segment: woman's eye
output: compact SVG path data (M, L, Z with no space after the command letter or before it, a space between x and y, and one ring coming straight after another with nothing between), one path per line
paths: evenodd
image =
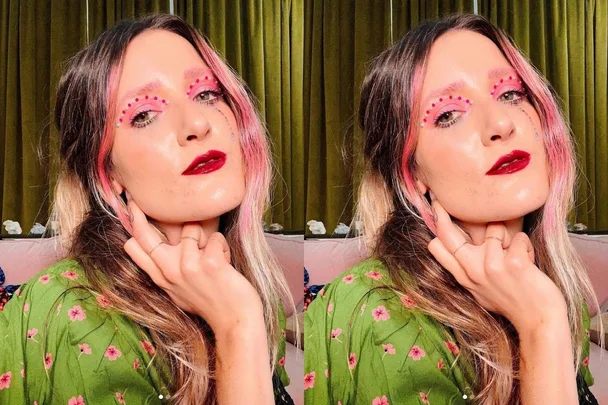
M216 102L221 96L221 93L215 91L209 90L207 90L200 93L195 97L195 101L200 102L204 104L212 104Z
M135 115L131 121L131 125L134 127L141 128L146 126L153 122L156 116L157 115L152 115L153 111L151 110L147 110L141 112L136 115Z
M504 93L499 97L499 100L509 103L517 103L524 98L524 93L521 92L516 90L512 90Z
M454 110L450 111L447 111L443 113L436 119L435 124L438 127L444 128L448 127L452 125L458 120L461 115L458 111Z

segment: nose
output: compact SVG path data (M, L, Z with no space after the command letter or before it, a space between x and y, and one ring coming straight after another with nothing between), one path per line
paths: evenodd
M188 100L177 107L181 110L182 127L178 137L178 142L182 147L193 141L205 139L210 133L212 128L206 111L198 105L189 100Z
M482 137L482 141L484 145L488 146L497 141L504 141L510 138L514 134L515 126L510 114L509 108L510 107L492 100L486 104L485 112L486 116L486 130Z

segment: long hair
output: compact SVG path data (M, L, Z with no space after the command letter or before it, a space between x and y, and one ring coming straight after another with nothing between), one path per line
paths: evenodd
M475 396L478 404L515 404L520 403L518 337L513 326L503 317L486 311L429 253L427 245L436 235L429 198L417 191L415 151L419 128L411 118L418 116L422 85L431 46L437 38L451 30L469 30L488 37L501 51L525 83L532 104L540 116L549 170L550 193L544 206L524 218L524 230L530 237L535 249L537 266L549 276L562 292L566 300L577 371L580 365L583 305L585 298L595 298L589 279L568 238L565 221L573 202L573 188L576 174L573 146L569 131L549 84L522 54L506 34L483 17L464 14L424 23L413 30L378 56L372 63L363 84L359 112L359 122L364 132L364 154L366 166L359 193L359 200L355 217L363 221L363 232L371 253L385 263L397 289L411 295L423 311L451 328L462 349L461 353L474 368L474 374L469 376L476 389Z
M123 249L131 231L124 195L117 195L111 186L112 166L110 155L113 139L117 87L127 47L131 40L146 30L159 29L175 33L190 42L214 73L224 90L226 99L234 114L239 128L246 184L244 200L239 207L221 217L220 227L231 248L233 266L245 276L257 290L263 303L268 336L268 347L274 369L280 332L278 324L280 297L291 297L283 276L264 238L261 220L269 195L271 168L269 145L265 132L244 84L212 48L201 34L178 17L167 15L152 15L139 20L122 22L103 34L71 59L58 87L55 115L55 123L61 135L60 154L62 166L55 192L55 200L51 220L58 220L61 239L70 256L81 262L92 289L108 296L114 308L148 330L155 343L160 360L169 367L172 403L216 403L214 368L215 359L212 331L202 319L184 312L133 262Z

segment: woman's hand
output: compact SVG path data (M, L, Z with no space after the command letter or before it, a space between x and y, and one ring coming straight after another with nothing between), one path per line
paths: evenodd
M131 215L134 236L125 243L124 249L138 266L145 271L158 286L165 290L171 299L183 310L200 316L209 324L217 338L244 329L265 330L262 305L259 295L249 281L231 265L229 246L221 233L213 233L206 241L200 225L196 223L188 223L183 226L180 242L175 246L165 243L159 234L149 223L145 215L133 200L129 199L128 205Z
M567 311L564 297L553 281L534 264L534 251L530 240L526 234L521 232L510 238L503 223L492 223L487 226L484 244L476 246L468 242L464 234L453 224L449 215L435 199L432 204L435 215L438 236L429 243L429 250L441 265L452 274L461 285L466 288L485 309L503 315L514 325L520 335L533 331L543 324L567 321Z

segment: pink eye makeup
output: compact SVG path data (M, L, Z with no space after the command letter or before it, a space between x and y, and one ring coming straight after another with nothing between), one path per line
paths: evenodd
M423 117L420 123L420 127L424 127L425 124L432 123L437 126L442 127L451 125L458 117L451 119L449 125L447 125L441 121L443 118L448 117L455 112L463 113L469 110L473 103L470 99L460 95L447 95L438 98L431 103L424 111Z
M506 89L518 91L525 94L525 89L522 80L515 74L511 74L506 77L499 80L494 84L490 94L493 96L499 96L505 93Z
M220 94L222 93L221 89L218 82L216 78L213 74L211 70L210 70L190 84L188 90L186 94L188 97L195 96L199 94L203 91L208 91Z
M116 123L116 127L120 127L123 122L128 121L132 127L143 127L151 123L155 118L164 108L169 102L160 96L150 95L144 95L146 96L137 97L127 104L121 111L121 115ZM150 113L156 113L154 116L150 117Z

